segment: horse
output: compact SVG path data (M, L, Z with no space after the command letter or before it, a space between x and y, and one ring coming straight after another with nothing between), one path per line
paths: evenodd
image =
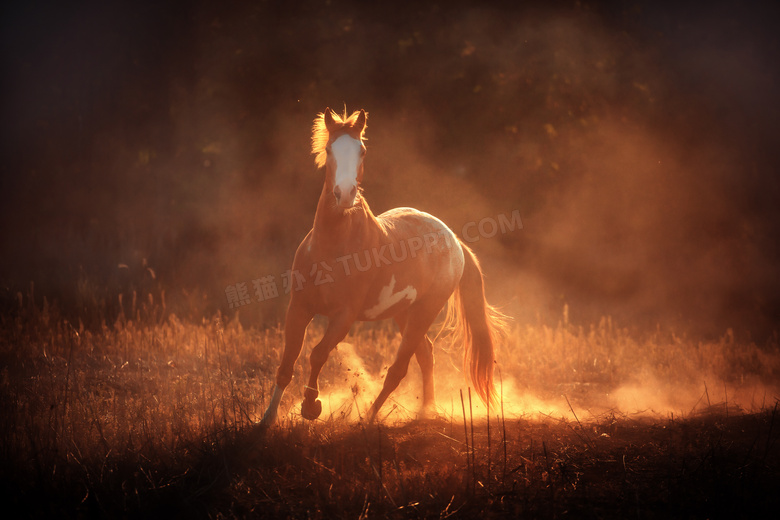
M474 253L438 218L412 208L400 207L375 216L363 195L361 185L364 173L366 111L362 110L340 116L327 108L315 118L312 134L312 149L318 169L325 168L325 178L315 213L313 226L297 249L290 274L297 281L292 288L284 326L284 347L271 400L260 424L265 427L274 423L283 393L291 381L295 364L300 354L307 326L315 315L325 316L328 322L324 335L310 353L310 375L301 406L301 415L310 421L318 418L322 411L318 383L319 374L331 351L345 338L354 322L394 319L403 336L394 361L388 370L381 390L367 413L367 421L372 422L385 401L406 375L411 359L414 355L422 371L423 397L422 416L435 409L433 343L426 333L440 312L449 303L446 321L464 345L464 371L468 373L476 392L485 403L497 401L493 375L495 359L495 343L505 326L502 315L486 301L480 264Z

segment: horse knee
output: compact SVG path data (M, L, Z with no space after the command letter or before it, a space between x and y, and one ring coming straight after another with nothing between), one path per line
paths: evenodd
M393 363L388 370L386 380L394 382L396 384L402 380L406 376L408 369L408 363Z
M310 365L313 367L322 367L328 359L330 353L330 349L319 348L321 347L317 346L312 351L310 355Z
M277 372L276 382L277 386L283 389L287 387L290 383L292 379L293 373L293 367L288 368L284 366L280 366Z

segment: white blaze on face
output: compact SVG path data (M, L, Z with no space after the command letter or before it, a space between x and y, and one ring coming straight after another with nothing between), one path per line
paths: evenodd
M369 309L366 310L364 314L369 319L375 319L394 305L405 299L409 299L411 303L415 301L417 294L416 289L411 285L398 292L394 292L396 281L394 276L392 276L388 286L381 289L377 304Z
M334 195L337 189L340 194L337 198L341 207L350 207L354 204L357 192L358 182L357 178L358 174L358 169L362 162L362 146L361 141L345 134L336 139L331 145L331 156L335 164Z

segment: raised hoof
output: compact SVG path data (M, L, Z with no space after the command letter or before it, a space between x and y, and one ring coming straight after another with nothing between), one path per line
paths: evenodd
M303 417L308 420L313 420L317 419L320 415L322 411L322 402L318 399L313 402L305 400L302 402L301 409L301 413Z

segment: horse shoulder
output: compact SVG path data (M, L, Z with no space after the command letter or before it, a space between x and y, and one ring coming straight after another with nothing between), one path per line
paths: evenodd
M293 262L293 267L294 269L302 267L304 264L311 263L312 241L312 231L309 232L299 245L296 251Z

